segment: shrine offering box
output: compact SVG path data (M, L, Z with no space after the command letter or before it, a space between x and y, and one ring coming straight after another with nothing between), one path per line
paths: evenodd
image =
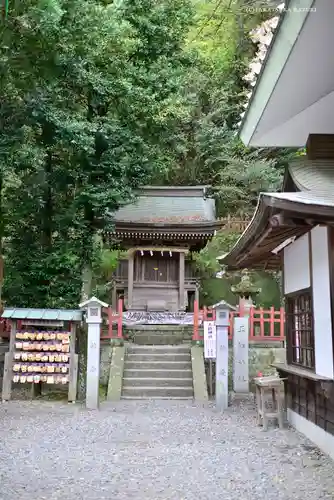
M41 392L42 384L68 386L68 400L72 402L76 401L78 362L78 356L75 352L76 344L76 332L77 326L82 320L82 312L78 310L32 309L18 309L6 308L2 316L11 323L9 352L5 355L5 361L2 394L3 401L11 400L12 384L30 384L32 396Z

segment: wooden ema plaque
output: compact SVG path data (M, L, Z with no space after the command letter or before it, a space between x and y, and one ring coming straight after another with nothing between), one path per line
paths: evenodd
M17 384L31 384L33 396L41 392L42 384L55 385L69 385L68 396L69 401L76 401L76 388L78 357L75 353L75 342L76 328L74 323L69 330L65 326L61 328L58 323L52 326L52 323L35 325L29 324L23 325L19 331L16 327L16 321L12 321L12 325L10 341L10 351L6 354L3 384L2 400L7 400L11 398L12 383Z
M69 380L70 348L70 332L63 332L55 330L43 331L45 332L29 330L16 331L15 345L15 349L13 357L13 372L12 381L15 383L39 383L41 382L49 384L67 384Z

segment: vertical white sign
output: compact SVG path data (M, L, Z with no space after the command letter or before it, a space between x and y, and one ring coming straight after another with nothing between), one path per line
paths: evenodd
M214 321L204 321L204 355L205 359L215 359L216 357L216 326Z
M228 326L222 326L216 325L216 335L217 339L216 344L216 407L220 410L224 410L228 408L228 357L229 353L228 348Z
M99 390L100 368L100 323L88 323L88 337L87 360L86 389L86 407L89 409L98 409L99 405Z
M235 393L249 393L249 373L248 358L249 336L249 317L234 317L233 342L233 389Z

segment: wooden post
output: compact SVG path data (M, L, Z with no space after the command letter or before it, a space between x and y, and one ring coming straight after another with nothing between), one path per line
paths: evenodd
M112 290L112 302L111 307L112 305L112 310L115 311L117 310L117 287L116 282L114 282Z
M213 395L213 366L212 359L210 359L209 362L209 396L212 397Z
M77 387L78 367L78 356L75 352L76 344L76 323L72 322L70 330L70 358L69 375L68 402L76 402Z
M198 300L195 299L194 304L194 315L193 334L193 341L198 341L199 339L199 305Z
M123 336L122 326L123 322L123 300L121 299L119 299L118 304L118 310L117 329L117 337L122 340Z
M5 355L4 372L3 379L2 396L2 400L7 401L11 399L12 380L13 372L13 359L15 342L16 338L17 324L16 320L12 320L11 323L10 342L9 347L9 351Z
M199 288L200 287L196 286L195 293L195 302L196 300L199 305Z
M133 295L133 291L134 271L134 253L131 252L129 256L128 263L128 289L127 304L127 308L130 309L132 308Z
M185 295L185 290L184 286L185 282L185 254L184 252L180 252L179 259L179 309L183 311L185 307L184 303Z

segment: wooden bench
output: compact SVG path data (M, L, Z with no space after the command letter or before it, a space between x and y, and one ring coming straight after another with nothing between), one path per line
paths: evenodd
M269 419L277 419L278 424L280 429L284 428L284 423L283 418L284 412L282 396L282 391L284 379L273 376L269 377L258 377L254 379L256 389L257 417L258 425L262 425L264 430L268 430L268 423ZM266 408L266 404L268 393L272 398L272 408Z

